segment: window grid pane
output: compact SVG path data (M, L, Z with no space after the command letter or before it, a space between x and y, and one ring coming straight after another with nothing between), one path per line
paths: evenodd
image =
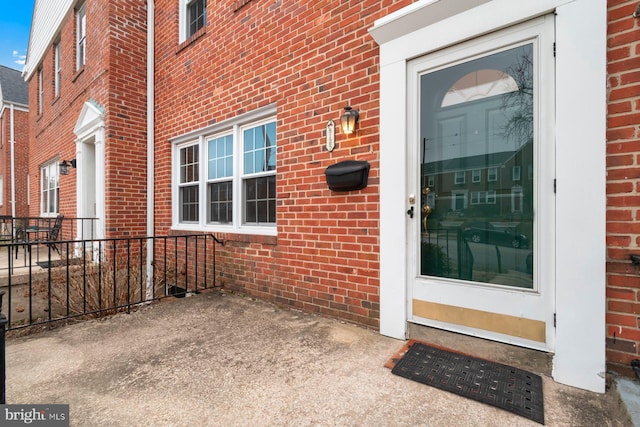
M244 173L248 174L272 171L276 170L276 143L275 122L253 128L244 131Z
M41 168L41 209L42 213L57 213L59 204L59 190L58 167L57 161L55 161Z
M189 186L184 186L180 188L180 204L181 208L180 213L180 222L198 222L199 218L199 194L197 185L191 185Z
M228 223L232 222L233 214L233 185L232 181L221 182L209 183L209 222Z
M249 179L244 180L245 208L245 212L244 223L249 224L274 224L276 221L275 215L276 209L275 186L276 182L275 175Z
M194 0L187 5L187 18L188 36L191 36L204 26L206 22L206 0Z
M83 5L77 10L76 21L77 28L76 31L77 35L76 44L76 69L80 69L85 64L86 56L86 12L85 5Z
M234 176L233 175L233 137L229 135L224 137L218 138L208 141L208 179L216 179Z

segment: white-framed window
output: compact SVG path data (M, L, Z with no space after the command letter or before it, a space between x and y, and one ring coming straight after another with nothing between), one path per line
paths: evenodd
M37 110L39 115L43 113L44 94L43 77L43 71L41 67L37 72L38 86L38 101Z
M490 190L488 191L475 191L470 193L470 204L474 205L483 204L496 204L496 194L495 190Z
M85 64L86 60L86 4L82 4L76 11L76 70L80 70Z
M470 203L471 205L475 205L480 204L480 193L482 192L475 191L470 193Z
M521 179L521 167L519 166L513 166L512 169L512 181L520 181Z
M456 171L455 174L454 180L455 184L464 184L465 182L465 172L463 171Z
M233 219L233 159L233 145L233 134L227 134L218 136L207 140L208 164L207 168L208 176L207 186L208 216L207 221L210 223L232 223Z
M513 213L519 213L523 211L523 191L522 187L513 187L511 191L511 207Z
M486 204L495 204L496 202L496 191L494 190L490 190L486 192Z
M61 45L58 41L54 46L54 97L58 97L60 94L61 72Z
M180 210L179 221L182 223L198 223L199 219L199 147L197 144L190 144L180 148L179 153L179 200Z
M276 119L271 108L267 109L268 115L258 114L248 114L191 135L174 139L174 214L173 227L177 229L196 229L272 235L276 235Z
M41 167L41 188L40 192L41 198L41 215L57 214L59 207L59 184L58 163L57 158Z
M474 169L472 172L472 181L473 183L477 183L481 182L481 170L479 169Z
M498 170L496 167L492 167L487 169L487 181L491 182L493 181L497 181L498 177Z
M206 25L206 0L180 0L180 42L182 42L190 37Z

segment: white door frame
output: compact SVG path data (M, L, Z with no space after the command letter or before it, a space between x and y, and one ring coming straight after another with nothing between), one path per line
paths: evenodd
M408 319L417 323L541 350L553 351L555 343L554 319L555 297L555 242L554 223L555 199L552 185L546 186L544 182L552 182L555 176L554 123L553 45L554 37L554 16L549 14L413 60L408 64L407 97L408 102L407 133L408 154L406 167L409 193L416 194L420 192L419 166L421 138L420 124L424 114L421 110L421 76L464 63L479 57L525 45L531 46L534 95L532 99L534 116L532 125L534 141L532 150L536 171L533 186L535 213L533 247L528 248L534 252L533 287L529 289L447 278L420 276L420 223L410 218L406 219L408 251L406 274ZM462 195L467 209L469 186L452 190L451 210L457 210L457 196ZM462 145L461 152L471 149Z
M104 144L105 134L104 115L101 107L91 100L84 104L74 129L76 137L76 149L77 179L76 186L77 192L76 209L78 218L87 218L96 216L97 220L95 225L94 234L91 238L98 239L105 239L105 155ZM87 197L92 191L95 198L95 210L88 206ZM82 224L78 223L76 240L82 239ZM94 150L87 150L86 145L92 145ZM90 183L94 183L94 188L87 187ZM93 169L86 166L93 163ZM86 157L90 155L94 158L90 160ZM84 235L84 239L90 238Z
M605 0L540 0L533 2L514 2L510 0L420 0L377 21L370 32L380 46L380 298L381 305L380 330L383 335L404 339L407 332L407 292L405 260L408 253L407 228L407 181L402 171L406 163L407 85L407 64L409 60L552 12L556 12L556 180L556 303L557 317L553 377L558 382L598 392L605 392L605 304L606 144L606 38L607 6ZM589 198L583 198L584 188L589 188ZM580 159L580 168L575 168L577 152Z

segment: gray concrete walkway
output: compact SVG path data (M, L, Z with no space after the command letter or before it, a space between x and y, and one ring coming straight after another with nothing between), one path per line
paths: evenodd
M538 424L505 411L395 376L383 365L405 342L380 336L374 331L316 316L278 308L270 304L217 291L148 306L135 313L81 323L25 337L9 339L7 346L7 403L70 403L71 425L78 426L483 426L534 426ZM615 390L601 395L556 384L543 372L546 426L627 426L630 421Z

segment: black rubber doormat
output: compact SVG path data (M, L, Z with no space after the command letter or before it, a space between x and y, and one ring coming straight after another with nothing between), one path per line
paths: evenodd
M535 421L544 425L543 393L541 376L513 367L430 346L416 342L408 350L395 364L392 370L394 374L484 403L489 404Z

